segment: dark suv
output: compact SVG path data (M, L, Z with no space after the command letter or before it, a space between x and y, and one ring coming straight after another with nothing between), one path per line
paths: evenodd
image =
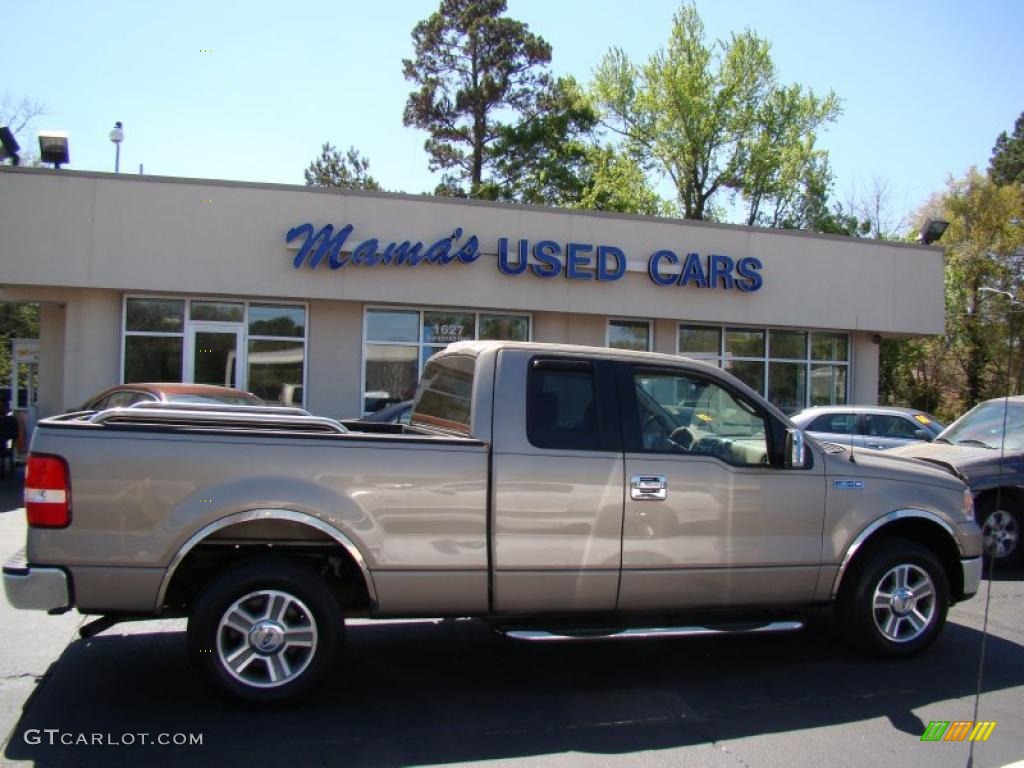
M975 499L976 514L983 531L985 550L989 557L1000 562L1015 562L1021 559L1021 528L1024 517L1024 395L990 400L978 405L949 426L932 443L917 443L893 449L888 453L922 459L949 469L968 483Z

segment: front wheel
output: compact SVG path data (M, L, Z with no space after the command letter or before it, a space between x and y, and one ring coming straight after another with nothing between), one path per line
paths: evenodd
M279 702L301 696L313 688L329 669L343 631L343 616L327 585L310 569L286 560L267 558L241 564L228 570L206 588L191 611L188 624L188 645L193 664L216 689L230 698L251 703Z
M855 564L849 589L842 595L840 609L850 638L879 656L890 657L909 656L921 651L933 642L944 625L949 603L948 581L944 568L931 551L909 540L894 539L880 542Z
M1021 522L1019 514L1015 511L1007 508L1005 496L1001 505L998 509L994 498L989 497L978 504L978 517L983 536L983 546L985 554L989 559L1001 563L1012 563L1019 559L1021 551L1020 540Z

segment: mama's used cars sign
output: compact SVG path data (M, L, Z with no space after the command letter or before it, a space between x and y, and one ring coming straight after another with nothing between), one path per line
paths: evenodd
M299 249L293 260L293 267L315 269L323 264L334 271L350 265L359 267L467 264L477 261L482 254L478 236L466 235L459 226L449 235L428 244L421 241L386 241L373 237L348 243L354 227L348 224L336 230L329 224L317 229L309 222L290 228L285 237L286 243ZM627 254L616 246L578 242L560 243L550 240L519 239L513 247L509 238L499 238L497 244L497 269L505 275L518 276L528 272L540 278L562 277L572 280L616 281L622 278L627 268ZM753 257L734 258L717 254L703 255L693 252L680 255L671 250L662 249L649 254L646 269L651 280L658 286L676 285L756 291L762 287L762 261Z

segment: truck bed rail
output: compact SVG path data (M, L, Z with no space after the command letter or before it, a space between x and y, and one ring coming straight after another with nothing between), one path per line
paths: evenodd
M348 429L337 420L325 417L315 416L300 408L281 406L253 406L175 403L142 403L126 408L113 408L94 413L66 414L78 420L97 425L118 424L226 428L272 429L292 431L313 432L348 433Z

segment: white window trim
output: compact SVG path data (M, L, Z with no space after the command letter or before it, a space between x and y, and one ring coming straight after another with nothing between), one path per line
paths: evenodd
M445 347L449 344L431 344L422 341L422 335L425 313L474 314L474 338L479 340L480 322L480 315L506 315L528 318L528 328L527 341L532 341L534 332L534 317L532 312L510 310L461 308L422 306L364 304L362 308L361 327L360 393L358 407L358 416L363 416L366 394L367 345L376 345L417 347L417 382L421 378L423 366L422 351L423 347ZM381 311L418 313L417 341L376 341L367 339L367 319L369 311Z
M848 405L852 401L853 341L851 332L823 329L778 327L772 326L744 326L733 324L718 324L695 321L678 321L676 325L676 354L694 359L716 364L728 373L726 365L730 362L763 362L761 395L768 400L769 376L769 363L791 363L804 365L805 370L804 397L805 408L811 401L811 368L816 365L846 367L846 402L837 405ZM680 349L680 331L683 327L717 329L720 334L719 354L709 353L693 353L685 352ZM764 356L730 356L726 354L727 333L730 329L736 331L759 331L764 333L765 352ZM771 348L770 337L772 331L793 331L807 334L806 354L805 358L777 358L770 355ZM814 334L825 334L845 336L847 344L847 360L821 360L813 358L813 338Z
M191 383L190 362L195 354L191 344L191 325L220 326L226 329L240 327L242 347L239 351L237 366L240 372L237 389L248 391L248 342L253 339L257 340L303 342L302 407L305 407L309 366L309 335L311 322L309 302L286 301L270 298L241 298L233 297L185 296L169 294L123 293L122 304L120 335L120 351L118 367L118 383L124 385L125 349L127 336L140 336L182 338L182 368L179 376L183 383ZM150 331L127 331L127 304L130 299L158 299L184 302L183 331L158 332ZM252 304L300 308L304 309L305 321L302 337L291 336L286 337L249 334L249 309ZM194 321L190 319L192 301L199 302L214 302L239 303L243 305L243 317L241 321Z
M647 337L647 347L645 351L653 351L654 347L654 328L653 321L649 319L626 317L618 317L612 316L607 318L606 323L606 330L604 344L605 347L611 348L611 329L612 323L616 322L638 324L646 325L648 330Z

